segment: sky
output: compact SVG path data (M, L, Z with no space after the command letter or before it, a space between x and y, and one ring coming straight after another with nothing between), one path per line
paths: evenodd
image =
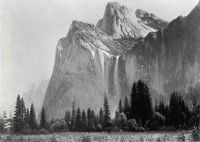
M56 45L59 39L66 36L70 25L74 19L75 20L93 24L96 24L99 19L103 17L106 4L110 0L0 0L0 47L1 45L0 52L0 113L15 102L17 94L22 94L30 88L32 84L38 85L42 81L50 78L52 73L54 61ZM180 15L186 16L198 2L198 0L115 0L118 2L125 5L134 10L138 8L145 10L152 13L165 20L171 21Z

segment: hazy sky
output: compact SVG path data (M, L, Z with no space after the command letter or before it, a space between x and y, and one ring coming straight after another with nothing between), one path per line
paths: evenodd
M66 36L70 25L73 20L77 20L89 23L96 24L99 19L102 18L106 3L110 0L0 0L1 11L0 20L1 25L0 32L0 47L1 45L0 64L0 111L1 111L3 104L9 104L6 96L10 95L11 100L11 104L15 101L17 93L21 94L30 88L31 84L38 84L43 80L50 78L53 68L56 44L60 38ZM138 8L151 12L163 19L170 21L180 15L187 15L198 2L198 0L115 0L127 6L134 10Z

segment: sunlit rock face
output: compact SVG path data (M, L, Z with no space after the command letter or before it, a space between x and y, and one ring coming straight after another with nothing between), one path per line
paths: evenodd
M73 22L66 37L59 40L56 50L55 65L47 90L43 105L47 112L47 119L58 118L62 118L65 111L72 109L72 103L75 98L75 105L82 109L93 108L97 113L103 104L103 99L105 95L108 97L112 116L113 116L118 104L119 99L122 99L126 96L130 96L131 89L133 82L142 79L148 83L151 92L154 99L167 98L169 93L176 90L180 90L196 84L199 80L199 66L198 59L199 55L200 37L200 16L199 5L186 17L179 17L167 25L166 28L162 27L156 32L157 29L145 22L144 18L140 18L132 17L131 10L117 3L109 3L106 7L103 19L98 22L96 26L76 21ZM156 28L155 24L160 22L153 21Z
M146 25L148 25L148 26L153 28L154 29L161 30L167 27L168 23L168 22L163 20L159 18L155 15L151 13L149 13L143 10L139 9L137 9L135 13L136 17L139 18L139 22L138 20L139 24L140 22Z
M76 103L76 107L79 107L83 109L91 108L97 111L102 107L103 103L103 99L106 94L109 99L111 109L115 109L115 103L118 101L121 94L119 89L119 75L118 77L120 60L119 62L120 55L124 52L123 48L122 48L124 44L122 44L95 27L94 25L82 23L83 22L74 21L71 26L69 31L67 37L59 40L56 50L55 64L51 79L47 90L46 95L44 102L44 106L47 112L48 118L63 117L65 110L71 109L74 98ZM128 42L126 45L126 51L132 47L132 42Z
M131 37L135 39L137 39L141 37L145 37L149 32L155 31L156 30L144 24L145 23L139 22L139 20L132 11L125 6L115 2L109 2L106 7L103 19L102 19L97 23L97 27L102 30L102 31L115 38L127 37Z
M115 111L117 107L117 103L122 96L122 94L126 95L130 93L130 89L126 81L125 58L121 55L125 55L136 43L137 38L146 36L150 32L156 31L155 30L144 25L144 27L137 25L137 27L133 27L135 24L127 18L130 14L127 8L116 3L109 3L106 8L101 28L110 29L110 33L106 32L98 26L96 26L76 21L73 22L66 37L59 40L56 50L55 64L51 79L47 90L44 102L44 106L47 112L47 118L63 118L65 110L71 109L73 101L75 98L76 106L86 110L89 107L93 109L97 112L103 106L103 99L105 95L109 98L110 109ZM120 31L115 31L116 25L113 25L116 19L115 18L110 21L108 21L113 14L121 17L124 21L129 20L125 25L122 21L122 27L132 30L129 38L126 37L128 33L123 33ZM124 35L124 38L117 39L115 38L120 35ZM115 27L110 27L111 24ZM113 8L115 12L113 13Z

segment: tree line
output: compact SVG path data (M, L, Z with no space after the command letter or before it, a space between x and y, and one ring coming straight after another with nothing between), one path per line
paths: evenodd
M122 131L134 131L169 130L188 129L192 127L199 128L200 112L200 106L198 105L191 107L185 102L180 92L174 92L171 94L169 102L160 101L153 106L152 104L152 100L148 85L141 80L137 82L133 82L132 91L130 97L131 98L125 97L123 101L121 98L119 101L118 108L115 113L115 118L111 119L109 106L109 102L107 97L105 94L103 106L101 107L97 115L90 107L86 110L82 110L79 108L76 109L74 101L73 103L72 110L65 110L64 118L60 119L53 119L50 121L46 121L46 113L44 108L41 110L39 123L36 121L36 117L33 103L30 108L26 108L23 98L18 95L16 102L15 110L13 118L11 120L11 131L15 133L40 133L44 134L50 132L65 132L70 131L83 132ZM1 122L0 124L0 130L1 128Z

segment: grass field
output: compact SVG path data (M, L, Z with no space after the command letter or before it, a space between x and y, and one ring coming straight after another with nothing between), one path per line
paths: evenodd
M0 135L0 142L179 142L183 141L190 142L191 140L191 136L190 132L183 132L157 133L151 132L137 133L133 132L135 133L109 133L111 134L105 133L60 133L45 135Z

